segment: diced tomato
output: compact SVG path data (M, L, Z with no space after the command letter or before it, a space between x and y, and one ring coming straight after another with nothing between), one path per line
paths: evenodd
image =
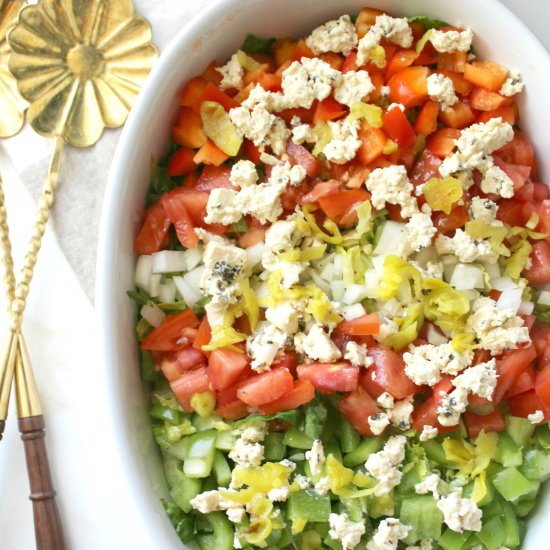
M520 376L531 364L536 357L536 351L534 345L514 350L510 350L504 353L496 360L496 368L498 375L497 384L493 396L493 402L498 404L506 393L510 389Z
M476 116L466 101L457 101L454 105L449 107L445 110L440 112L439 117L440 119L447 127L455 129L462 129L468 126L476 120Z
M145 339L141 344L141 348L145 350L164 351L175 351L189 346L190 342L188 338L182 336L182 331L187 328L195 328L200 324L193 310L189 308L181 312L167 316L160 325L153 330Z
M207 138L203 131L201 115L190 107L183 106L180 111L176 125L172 130L172 136L175 142L183 146L191 148L199 148L205 143Z
M483 431L487 433L492 432L502 432L505 428L505 422L498 408L495 408L495 410L488 414L483 416L475 414L472 412L467 410L464 414L466 424L468 432L470 438L475 438Z
M433 219L434 226L437 228L440 233L447 235L453 232L457 229L464 226L466 222L468 222L470 218L467 207L464 205L460 205L456 204L448 215L443 212L438 212L434 214Z
M415 187L426 182L433 177L438 177L439 173L439 168L442 162L441 159L434 155L429 151L426 148L422 153L415 165L410 172L410 180Z
M369 199L370 199L370 193L362 189L344 190L326 196L319 199L319 205L327 217L338 221L341 217L349 212L355 206Z
M357 152L356 157L359 162L364 166L368 165L380 157L383 153L384 148L387 142L387 136L382 129L373 127L363 122L359 131L359 137L362 142Z
M441 381L434 386L432 391L432 395L425 400L421 405L417 406L412 415L413 420L412 425L415 430L420 431L426 426L431 426L437 428L440 433L447 433L456 430L458 426L443 427L438 421L438 415L437 411L441 404L443 397L449 393L454 389L449 377L444 377Z
M460 130L453 128L440 128L433 133L428 139L426 145L426 150L430 152L431 154L443 159L450 155L456 147L455 142L460 136Z
M236 189L230 184L230 168L226 167L219 167L207 165L203 169L200 177L196 185L196 190L209 191L216 188Z
M495 118L501 118L503 122L506 122L513 126L516 124L518 117L517 107L515 103L512 103L512 105L502 107L493 111L488 111L480 113L478 117L477 122L482 123L487 123L490 119Z
M298 362L298 357L295 351L289 351L281 355L276 357L272 364L272 368L283 367L287 369L294 375L295 375Z
M536 376L537 373L533 367L529 366L516 380L514 384L510 388L503 397L503 399L508 399L516 395L532 390L534 390L535 386Z
M452 80L454 89L456 93L462 96L468 96L473 89L473 85L469 82L465 80L462 74L454 71L442 70L444 71L438 71Z
M436 131L437 127L437 121L439 110L439 105L432 101L426 101L419 113L414 125L414 131L418 134L426 136Z
M239 236L239 245L243 248L249 248L254 245L265 240L266 229L260 225L254 225L249 222L249 231Z
M533 194L528 198L523 198L517 195L517 191L524 187L529 183L530 167L528 166L517 165L506 162L497 156L494 159L495 164L505 172L512 180L514 184L514 189L516 192L516 197L522 200L533 200L534 196ZM531 184L532 191L534 191L534 184Z
M524 274L531 284L540 285L550 283L550 244L546 241L539 241L534 244L530 257L532 266L524 270Z
M358 389L344 396L339 403L339 410L351 423L356 430L361 434L365 436L373 436L373 433L368 422L368 418L381 411L372 397L360 386Z
M494 62L485 60L483 61L475 61L466 65L464 71L464 78L469 82L486 90L494 92L498 92L501 88L508 76L508 70Z
M209 382L205 367L201 367L197 369L186 371L178 378L170 383L171 388L184 411L188 412L192 412L191 401L192 397L197 393L205 392L209 390Z
M413 49L398 49L397 51L388 63L386 68L385 75L386 79L388 79L401 70L412 65L414 61L418 58L419 54Z
M182 192L177 194L165 195L162 199L166 213L170 221L174 226L178 239L182 245L188 248L196 248L198 244L198 237L194 230L195 226L186 207L187 200Z
M245 417L250 414L247 408L246 404L239 400L237 400L227 404L226 405L220 406L214 410L214 414L223 418L230 421L235 421Z
M400 108L393 108L385 113L382 118L382 127L386 134L402 148L410 148L416 143L416 135L410 123L404 113Z
M550 411L543 403L537 394L533 389L524 393L511 397L508 402L509 403L510 413L514 416L526 418L531 414L535 413L539 410L543 412L545 421L546 420L550 419Z
M191 347L187 347L174 353L169 354L165 356L161 363L161 370L168 381L172 381L176 379L184 372L205 363L205 357L201 352Z
M208 139L200 149L196 153L193 158L193 162L197 164L202 164L210 165L219 166L229 158L229 156L216 146L213 142Z
M548 365L538 372L536 379L535 388L536 393L546 409L550 411L550 366Z
M301 198L301 203L304 204L313 203L318 201L322 198L337 193L342 190L342 185L338 180L333 179L325 181L321 181L314 186L313 189Z
M528 166L533 168L535 163L534 154L534 150L529 138L519 130L514 130L514 139L498 150L497 155L503 160L509 164Z
M203 93L208 83L205 79L200 76L197 76L188 81L183 90L180 97L180 105L189 107L193 107L199 98Z
M134 241L134 253L141 255L148 255L157 252L166 247L168 243L168 233L170 226L170 222L161 201L160 201L148 208L143 225Z
M294 388L281 397L269 403L267 403L259 407L259 413L265 415L271 415L281 411L295 409L304 404L312 400L315 396L315 388L309 380L298 380L294 382Z
M274 58L277 65L279 67L285 63L285 62L290 61L296 47L296 42L289 38L278 38L275 42L272 49Z
M244 142L244 150L246 157L256 165L260 164L261 160L259 159L261 154L259 148L250 140L246 139Z
M196 111L200 112L201 104L205 101L212 101L221 104L228 113L231 108L238 107L238 103L212 83L209 82L193 106Z
M346 57L342 66L341 72L346 73L350 71L356 71L358 67L357 66L357 52L353 50L346 56Z
M311 178L315 178L319 171L319 163L315 157L303 146L294 144L290 139L287 145L287 152L291 164L293 165L300 164L306 171L307 175Z
M284 368L277 368L250 378L240 386L237 392L238 398L246 404L256 407L272 402L293 389L294 384L292 376L288 370Z
M467 63L467 53L465 52L455 51L457 52L449 52L441 53L437 56L438 66L438 71L451 71L460 73L464 73L465 68Z
M299 40L296 45L296 47L293 53L292 60L295 61L300 61L302 57L306 57L311 58L315 56L311 50L306 44L305 40Z
M208 82L218 86L222 80L222 76L219 71L216 70L218 67L217 61L213 60L208 65L202 74L202 77Z
M192 346L193 348L202 352L202 346L203 346L209 343L211 339L211 328L208 321L207 315L204 315L199 325L197 334L193 342ZM203 352L204 353L210 355L206 352Z
M196 169L196 166L194 159L195 153L193 150L186 147L180 147L170 158L167 168L168 176L174 177L184 175Z
M304 380L309 380L313 385L317 389L324 392L347 392L357 389L359 381L359 369L347 363L338 363L332 364L316 363L305 365L298 365L297 370L298 378Z
M322 101L318 102L313 116L313 121L314 125L320 122L335 120L343 115L347 112L345 107L337 101L331 96L330 96Z
M381 10L373 8L366 7L361 9L361 10L357 16L355 23L357 33L359 38L361 38L367 33L371 26L375 25L376 21L376 17L384 14L385 12Z
M401 70L392 76L387 83L390 88L390 92L389 97L391 102L403 104L407 108L417 106L428 97L427 84L427 80L429 73L428 67L418 66L412 66Z
M374 360L374 364L368 368L371 379L377 385L397 399L402 399L406 397L417 393L419 388L406 376L404 369L405 365L401 355L392 350L380 347L372 347L368 349L368 355Z
M338 324L337 329L341 333L353 336L363 336L380 334L380 319L378 313L370 313L349 321L342 321Z
M211 387L215 390L222 390L230 386L238 380L241 374L250 361L246 354L236 352L230 349L220 348L213 351L209 358L207 372Z
M513 99L501 95L495 92L492 92L480 87L474 87L469 97L469 102L472 108L481 111L493 111L509 104Z

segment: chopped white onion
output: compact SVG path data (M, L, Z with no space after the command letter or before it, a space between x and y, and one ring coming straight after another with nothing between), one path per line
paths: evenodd
M154 298L158 297L160 292L160 288L161 280L162 277L161 274L152 274L150 278L149 291L149 295Z
M203 250L201 246L197 246L199 247L192 249L188 249L184 252L185 266L185 271L190 271L196 267L201 263L203 254Z
M341 280L333 280L330 284L330 288L332 293L332 297L334 301L338 301L338 302L342 301L343 295L344 297L345 287L344 282Z
M502 291L502 292L496 303L496 307L500 309L508 309L513 310L514 313L517 313L521 304L522 300L523 288L515 288L506 290Z
M134 281L135 280L136 287L137 287L142 289L149 293L150 289L150 282L152 271L152 255L143 255L138 258L136 265Z
M491 284L493 288L499 291L504 291L513 289L517 288L517 284L513 282L512 278L505 276L507 277L500 277L491 279Z
M250 267L254 267L256 265L261 262L262 258L265 248L265 242L261 241L246 249L245 250L247 255L248 263Z
M374 255L382 255L393 254L406 258L412 251L408 232L404 224L388 220L383 224L379 239L373 252Z
M379 281L378 275L374 269L367 269L365 273L365 285L364 285L368 298L377 298L378 295Z
M365 310L362 304L357 303L351 305L345 306L342 310L342 315L346 321L350 321L355 319L361 317L366 314Z
M184 278L176 275L173 279L175 285L178 293L189 307L193 307L201 298L201 293L196 290L189 285Z
M463 290L462 292L467 296L470 301L474 301L478 299L480 296L480 292L476 290L472 289L470 290Z
M164 251L157 252L152 255L152 269L153 273L178 273L186 271L185 252L181 251L163 250Z
M430 323L427 330L427 339L429 343L435 346L447 343L448 341L447 337L438 330L434 325Z
M500 269L498 263L493 263L485 262L482 264L489 277L492 279L500 278L501 274Z
M166 303L172 303L176 301L176 288L174 283L171 279L167 279L165 283L160 283L159 298L160 301Z
M329 283L321 278L313 269L309 269L308 272L307 272L314 282L323 292L328 293L331 291L331 287Z
M257 298L262 298L271 296L270 295L270 294L267 283L263 282L253 287L253 290Z
M522 301L518 310L518 314L530 315L533 313L535 305L534 302L528 301Z
M200 281L205 268L204 266L199 266L184 275L183 277L187 285L196 292L200 294Z
M360 302L367 297L368 293L365 286L356 284L351 284L347 286L341 301L345 304L354 304Z
M320 272L319 274L321 278L329 282L333 280L335 275L335 268L334 264L327 264Z
M540 292L537 302L542 305L550 305L550 290L544 290Z
M450 278L450 284L458 290L471 290L477 288L484 288L483 272L480 268L466 264L457 264L454 269Z
M375 272L380 275L384 272L383 271L386 255L382 256L378 256L372 257L370 259L373 265Z
M140 311L141 316L151 325L154 327L158 327L163 321L166 315L159 307L153 304L147 304L142 307Z

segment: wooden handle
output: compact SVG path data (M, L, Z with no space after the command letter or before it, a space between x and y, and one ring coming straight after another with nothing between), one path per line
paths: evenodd
M2 440L3 434L5 427L5 420L0 420L0 440Z
M45 442L45 426L44 417L42 415L19 419L19 427L24 444L26 457L28 475L31 493L29 498L33 503L35 534L37 550L65 550L66 546L64 541L60 518L55 499L56 493L53 487Z

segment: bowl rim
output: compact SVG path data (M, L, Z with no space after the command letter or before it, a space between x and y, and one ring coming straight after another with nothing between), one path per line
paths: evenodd
M171 64L177 60L183 48L201 35L211 21L223 18L229 11L252 2L256 3L262 0L215 0L190 18L170 41L162 52L147 79L131 111L119 137L104 193L99 229L97 252L95 291L95 311L104 378L107 384L107 405L111 423L110 428L117 441L123 441L118 450L125 465L125 475L128 494L136 496L141 506L146 502L142 477L129 444L131 434L127 433L123 413L124 405L120 400L120 385L117 375L120 368L116 359L117 342L112 305L120 289L111 268L118 252L110 236L119 228L118 215L124 208L122 201L129 162L132 156L132 145L151 104L154 100L155 91L160 85ZM484 11L497 10L500 17L506 17L513 21L518 33L514 38L521 41L528 40L530 49L537 58L546 60L546 74L550 74L550 54L529 27L507 6L497 0L484 0ZM438 3L430 1L429 5L442 6ZM403 1L403 8L411 4ZM335 2L335 11L339 8Z

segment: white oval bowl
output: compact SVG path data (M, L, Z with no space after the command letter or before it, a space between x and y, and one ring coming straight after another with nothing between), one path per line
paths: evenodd
M112 426L126 474L128 495L121 495L121 502L133 502L147 539L140 548L177 548L181 546L158 499L166 494L160 459L150 435L145 392L139 377L136 344L133 331L136 312L125 292L133 287L135 257L131 247L141 219L149 180L149 159L152 154L157 158L162 155L169 140L171 124L176 116L178 91L188 79L200 73L213 58L223 63L242 43L248 32L263 36L303 36L319 24L345 13L356 13L365 5L382 8L394 15L428 15L458 25L472 27L475 34L474 47L481 57L494 60L511 69L520 69L527 87L520 101L522 127L534 142L541 175L550 181L550 162L541 152L550 150L550 113L539 107L547 103L550 56L522 22L496 0L371 0L224 0L209 6L182 29L159 59L129 116L117 149L106 191L100 231L97 271L96 302L104 364L106 370ZM550 523L550 493L547 485L542 503L530 521L524 550L538 550L548 547L543 525ZM133 529L132 524L122 528Z

